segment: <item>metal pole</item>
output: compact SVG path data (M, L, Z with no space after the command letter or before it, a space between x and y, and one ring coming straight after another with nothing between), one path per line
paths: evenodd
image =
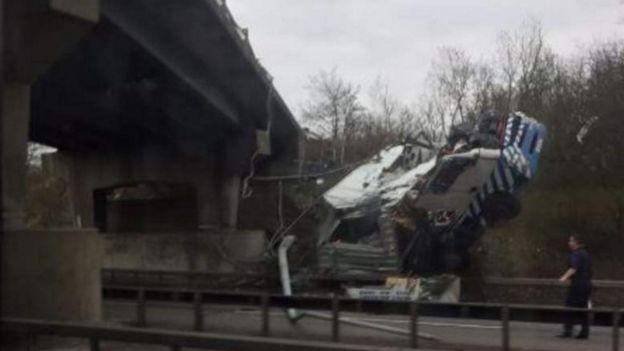
M278 259L280 275L280 278L284 295L287 296L292 296L292 292L288 261L287 255L287 251L294 242L295 241L295 237L291 235L287 235L282 241L278 249ZM288 318L292 321L295 321L301 317L300 313L296 309L288 308L287 313Z
M411 347L415 349L418 348L418 305L416 302L412 302L410 306L411 324L411 329L410 327L411 335Z
M197 290L194 294L194 326L196 331L203 331L204 327L203 318L203 310L202 297L202 293L198 291Z
M139 289L137 293L138 294L137 309L137 326L141 327L145 327L147 323L146 322L146 311L145 290L143 289Z
M619 333L621 317L621 311L616 309L613 313L613 317L612 336L612 350L615 351L619 351Z
M4 14L5 0L0 0L0 42L3 42L0 46L0 119L0 135L4 135L3 128L5 118L4 113L4 86L5 82L4 67L4 60L5 54L4 49L5 45ZM0 199L4 199L4 190L3 171L5 166L5 160L0 156ZM0 215L0 228L4 228L3 215ZM3 241L0 236L0 252L3 252ZM68 202L72 204L72 201Z
M90 351L100 351L99 339L93 337L89 339L90 349Z
M509 321L510 315L509 306L506 305L501 308L502 335L502 349L505 351L509 351L510 349L510 340L509 325Z
M261 298L262 310L262 336L266 337L270 336L270 308L269 304L270 302L270 298L268 294L263 294Z
M339 320L341 324L346 325L352 325L365 328L401 335L409 337L411 333L409 330L392 327L380 324L376 324L371 322L367 322L353 318L344 317L340 317ZM301 313L307 317L317 318L323 320L332 321L332 314L321 313L312 311L305 311ZM419 333L419 339L424 339L428 340L439 341L439 338L430 334Z
M198 288L199 286L199 274L197 272L193 272L191 275L191 283L193 287Z
M467 306L463 306L462 308L461 306L460 313L462 318L468 318L469 316L469 308Z
M339 334L340 312L339 310L340 306L340 302L337 296L333 294L332 294L331 298L332 318L332 341L335 342L339 342Z
M36 335L35 335L28 333L26 335L26 350L29 351L33 350L35 348L36 340L35 342Z

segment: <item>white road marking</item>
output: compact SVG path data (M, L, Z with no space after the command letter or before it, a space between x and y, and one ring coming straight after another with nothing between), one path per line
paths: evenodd
M501 329L501 326L492 325L472 324L453 323L441 322L429 322L419 321L419 325L425 326L440 327L465 328L476 329ZM401 324L407 324L411 322L408 320L397 320L378 318L361 318L350 316L348 317L366 322L378 323ZM255 310L238 310L234 313L255 314L259 314L262 312ZM285 316L285 313L277 312L270 312L269 314L272 316Z

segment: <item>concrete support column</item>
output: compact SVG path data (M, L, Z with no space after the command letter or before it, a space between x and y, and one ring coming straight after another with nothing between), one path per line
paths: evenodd
M69 153L58 153L57 157L68 167L69 183L70 192L72 195L72 205L75 210L75 215L80 218L80 228L91 228L95 226L94 213L95 215L94 190L120 184L132 180L129 163L131 163L124 154L120 153L98 154L94 153L78 155Z
M236 229L237 225L237 219L241 187L241 177L237 175L228 175L230 176L217 177L217 179L206 177L205 182L197 182L197 205L199 226L204 229L217 227L228 229Z
M101 284L100 271L102 259L102 242L98 234L93 230L50 230L46 231L4 231L1 253L1 294L0 292L2 316L44 319L90 321L98 321L101 317Z
M213 176L212 175L196 182L197 196L197 206L199 227L204 229L213 228L218 224L220 219L218 216L219 205L220 205L216 195L219 188Z
M2 87L3 91L2 98L2 113L1 117L2 129L2 149L2 213L4 229L9 230L22 229L24 225L24 208L28 134L30 115L30 86L26 84L10 83L4 83Z
M221 189L221 212L221 222L224 227L228 229L236 229L240 194L241 177L237 175L233 175L226 178L223 182Z
M236 229L239 204L241 193L241 175L246 174L250 171L253 153L256 147L255 142L255 134L253 128L243 128L242 132L235 135L228 136L223 142L223 146L224 151L221 155L218 164L220 167L218 195L219 203L219 220L221 225L227 229Z
M82 157L69 154L57 153L57 158L62 159L66 162L68 169L68 181L72 207L74 208L74 222L77 228L90 228L94 227L94 221L93 186L91 183L91 174L93 171L89 163Z

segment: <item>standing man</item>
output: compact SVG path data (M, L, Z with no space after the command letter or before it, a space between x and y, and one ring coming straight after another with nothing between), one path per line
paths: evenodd
M570 280L570 284L565 303L565 307L584 308L588 308L592 285L591 281L592 277L591 265L589 253L586 249L583 241L578 234L572 234L568 240L568 246L571 252L569 262L569 266L565 273L561 276L560 281L563 282ZM563 338L572 337L573 324L581 324L581 332L575 337L578 339L587 339L589 336L589 324L588 315L584 313L574 313L567 317L564 326L564 332L558 336Z

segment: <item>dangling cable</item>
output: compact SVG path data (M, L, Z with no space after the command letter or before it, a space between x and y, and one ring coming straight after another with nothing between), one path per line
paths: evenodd
M248 175L244 178L243 183L243 188L241 192L241 198L245 199L249 198L253 194L253 190L249 185L249 180L254 176L255 172L255 159L258 155L260 150L256 150L252 156L250 160L250 171Z
M241 194L241 198L246 199L250 197L253 193L253 189L250 187L249 182L255 175L255 161L258 156L260 152L260 148L258 147L252 156L250 160L250 171L248 175L244 178L243 183L243 188ZM271 136L271 130L273 118L273 115L271 107L271 102L273 95L274 88L273 83L273 78L269 76L269 91L267 95L266 109L267 117L267 126L266 130L269 140Z
M278 185L278 214L279 226L277 230L275 231L281 231L284 227L283 206L283 182L279 180Z

